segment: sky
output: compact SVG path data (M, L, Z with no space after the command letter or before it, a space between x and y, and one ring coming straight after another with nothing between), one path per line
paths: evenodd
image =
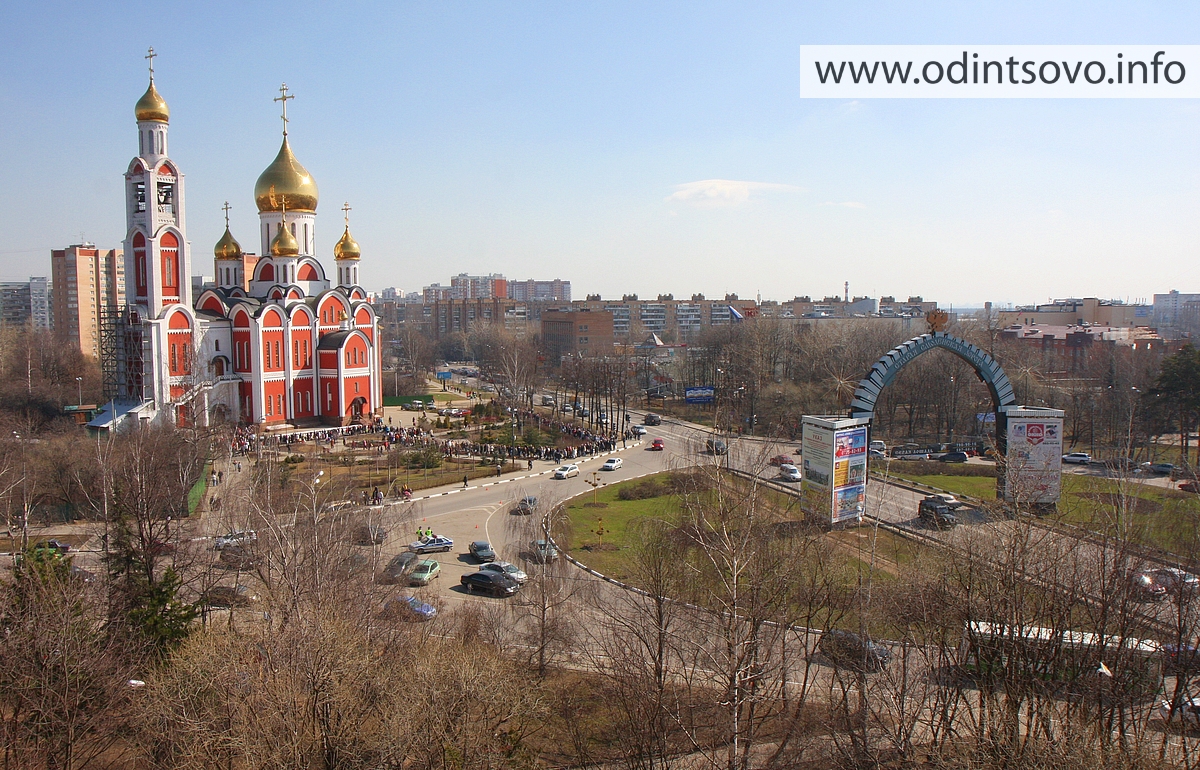
M626 3L381 2L377 3L6 3L0 18L0 280L49 274L49 250L84 240L117 249L126 234L122 175L138 150L133 105L147 87L146 48L154 46L156 86L171 107L170 154L184 172L193 273L212 275L212 248L224 230L222 203L229 200L233 233L247 250L258 250L253 183L279 150L281 123L275 96L284 81L296 98L288 106L291 147L319 185L317 250L329 269L347 201L352 232L362 248L361 280L366 288L413 291L461 272L571 281L574 296L727 294L778 300L839 294L921 296L948 306L1042 302L1053 297L1088 296L1136 301L1170 289L1199 293L1200 107L1194 100L832 100L799 98L800 44L1190 44L1198 42L1200 7L1194 3L641 2Z

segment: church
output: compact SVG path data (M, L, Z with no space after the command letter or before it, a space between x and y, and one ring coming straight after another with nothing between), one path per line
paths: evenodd
M296 425L344 425L369 418L381 408L381 362L376 314L359 282L360 247L350 234L349 221L333 252L337 280L331 280L315 254L318 190L315 180L294 155L288 139L287 101L294 98L281 86L283 137L278 154L258 178L253 195L259 216L259 254L246 253L227 225L213 250L215 283L192 290L192 248L187 236L184 174L168 152L169 111L155 84L151 48L150 84L135 106L139 150L125 174L127 225L124 243L127 306L120 313L102 362L115 395L107 419L110 428L127 415L150 419L163 415L182 425L229 421L268 429Z

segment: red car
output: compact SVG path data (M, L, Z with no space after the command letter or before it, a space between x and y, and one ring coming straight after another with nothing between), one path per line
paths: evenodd
M660 438L655 438L652 442L649 448L650 451L665 451L665 445L664 440Z
M789 465L795 465L793 458L790 455L782 454L771 458L769 462L772 466Z

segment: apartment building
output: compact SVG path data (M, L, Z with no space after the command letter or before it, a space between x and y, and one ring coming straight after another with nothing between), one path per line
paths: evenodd
M82 353L98 360L100 352L100 319L104 308L117 306L125 301L125 278L123 252L119 249L100 250L93 243L81 243L51 252L53 292L52 311L55 332L62 340L78 346Z

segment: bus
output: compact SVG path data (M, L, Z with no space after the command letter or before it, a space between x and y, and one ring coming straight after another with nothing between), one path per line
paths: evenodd
M967 623L958 652L959 669L981 686L1034 686L1051 694L1064 695L1101 691L1109 698L1139 700L1153 696L1161 689L1163 678L1163 650L1158 642L1111 635L1028 626L1016 626L978 621Z

